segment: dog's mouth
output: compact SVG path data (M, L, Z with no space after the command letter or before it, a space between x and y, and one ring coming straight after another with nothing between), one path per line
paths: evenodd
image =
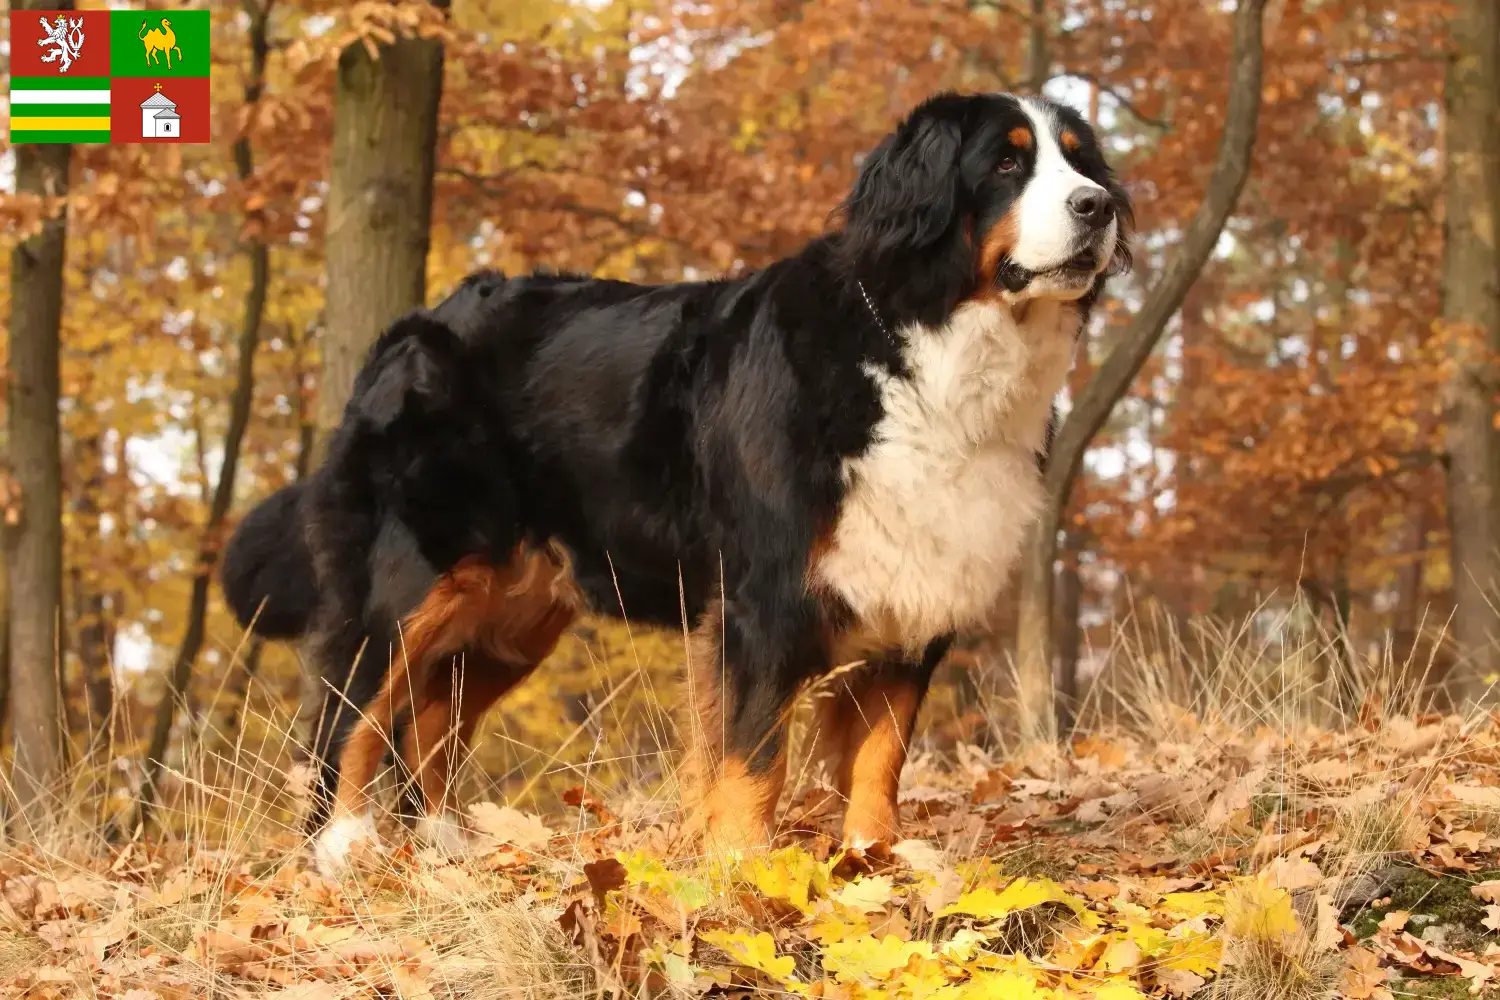
M1093 247L1086 247L1067 260L1055 270L1060 273L1093 273L1098 269L1099 261L1099 251Z
M1039 281L1050 285L1072 287L1091 281L1100 270L1104 259L1104 248L1096 244L1084 247L1058 265L1039 271L1033 271L1006 259L996 271L995 285L1013 293L1018 293L1033 283Z

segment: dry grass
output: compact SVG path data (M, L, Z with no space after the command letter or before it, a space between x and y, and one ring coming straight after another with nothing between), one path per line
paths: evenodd
M456 864L420 849L400 848L347 879L329 882L307 872L299 816L307 801L291 712L271 701L253 700L233 734L203 724L185 734L168 772L162 827L107 844L100 821L129 811L128 746L112 747L77 767L53 804L56 820L4 857L0 981L41 989L35 970L57 962L56 996L122 995L132 983L149 983L158 996L254 995L296 985L308 1000L377 994L477 1000L616 995L700 995L711 947L673 958L645 935L626 948L633 905L662 906L657 896L564 915L589 893L589 866L622 850L661 860L664 882L726 889L702 906L648 915L690 942L701 927L778 925L776 955L793 955L801 980L820 975L828 945L764 888L687 851L675 818L680 746L664 669L633 637L605 658L574 654L572 666L599 683L585 714L551 746L532 738L538 692L527 692L490 726L482 770L465 761L455 779L464 797L512 802L545 815L555 837L527 852L489 847ZM1296 847L1322 838L1313 855L1330 894L1421 850L1431 836L1434 781L1450 782L1454 750L1481 725L1481 716L1434 725L1410 682L1411 664L1350 663L1341 644L1314 632L1267 638L1265 628L1197 626L1191 637L1163 625L1123 629L1081 712L1074 752L1012 745L1008 751L922 740L913 750L905 809L915 834L930 843L927 867L1002 883L1022 877L1058 884L1101 879L1150 885L1119 866L1162 857L1165 871L1252 873L1270 864L1307 864ZM1224 968L1204 989L1228 1000L1319 1000L1333 995L1347 959L1307 927L1283 936L1250 933L1222 925ZM1084 933L1069 907L1050 904L1010 917L986 937L991 954L1043 957ZM827 857L836 814L816 767L793 768L783 812L802 832L788 835L815 857ZM937 942L958 926L914 904L872 912L862 933ZM1448 811L1482 833L1500 829L1500 804L1471 803ZM992 732L1005 730L1012 706L999 699L981 706ZM570 784L605 810L562 806L560 791ZM743 971L734 975L770 995L788 992ZM698 979L673 985L670 972L690 965ZM381 818L395 845L403 835L393 814ZM657 969L656 978L632 978L632 963ZM336 959L348 967L335 976L323 967ZM987 806L990 787L1010 790Z

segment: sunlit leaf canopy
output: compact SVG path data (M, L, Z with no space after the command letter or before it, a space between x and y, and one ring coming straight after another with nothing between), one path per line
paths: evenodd
M162 690L160 670L182 631L189 575L219 462L247 274L244 239L270 240L272 276L236 513L294 475L317 375L333 67L342 48L417 33L446 43L428 296L434 302L472 268L562 268L651 282L739 273L790 252L822 230L866 153L906 110L937 89L1025 89L1034 78L1030 6L1008 0L740 0L689 4L633 0L455 0L449 19L425 5L302 1L275 4L267 94L245 106L246 16L215 6L211 145L76 148L63 337L67 627L75 635L89 606L101 609L138 724ZM1449 339L1470 334L1435 322L1442 235L1439 141L1444 5L1426 0L1381 4L1303 0L1275 5L1267 18L1264 105L1251 179L1216 253L1146 370L1094 446L1069 513L1069 559L1084 566L1084 621L1101 641L1135 585L1175 612L1246 613L1267 592L1342 580L1352 593L1355 630L1371 637L1394 623L1404 586L1440 604L1448 590L1436 403ZM1102 0L1045 4L1044 92L1078 106L1097 126L1138 207L1137 272L1116 284L1079 355L1082 373L1101 359L1198 203L1222 124L1230 27L1225 4L1203 0ZM680 638L605 625L587 630L513 700L494 752L513 764L612 685L643 671L612 709L667 741L651 715L626 711L680 655ZM214 596L207 647L189 700L214 699L245 640ZM255 694L266 712L290 710L298 682L290 651L270 649ZM7 196L0 205L7 240L32 231L48 203ZM255 175L236 181L228 145L243 132L255 149ZM67 679L78 703L76 642L68 641Z

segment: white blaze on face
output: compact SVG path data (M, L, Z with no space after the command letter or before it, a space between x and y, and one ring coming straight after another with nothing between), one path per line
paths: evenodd
M1017 206L1019 230L1015 245L1008 256L1017 264L1034 272L1043 272L1060 266L1084 248L1089 231L1068 206L1068 197L1080 188L1105 189L1074 169L1065 158L1057 137L1058 125L1051 111L1042 104L1022 97L1018 102L1030 120L1036 144L1036 164ZM1113 246L1115 224L1112 220L1101 244L1105 249Z

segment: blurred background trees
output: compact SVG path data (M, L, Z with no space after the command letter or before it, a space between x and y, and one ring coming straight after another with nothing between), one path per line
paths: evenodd
M10 728L28 768L45 777L71 758L96 753L121 813L159 759L170 776L186 754L251 746L262 763L296 756L288 739L306 683L295 650L247 642L205 582L231 523L259 498L305 471L339 412L363 347L394 314L440 297L471 269L557 267L650 281L739 273L792 251L822 228L865 153L906 109L939 88L1037 90L1076 104L1098 127L1138 206L1137 270L1114 286L1081 347L1069 398L1082 399L1191 233L1228 119L1235 5L1199 0L741 0L687 6L647 0L464 0L394 3L248 0L214 7L214 142L204 146L77 146L70 152L7 151L0 216L13 261L0 314L9 318L3 500L7 532ZM1492 351L1500 347L1500 264L1496 249L1497 35L1493 0L1270 0L1263 15L1264 56L1249 173L1212 248L1123 395L1076 444L1080 463L1040 572L1056 575L1032 616L1048 634L1044 665L1083 700L1124 648L1236 622L1266 647L1323 642L1348 673L1382 664L1467 698L1493 680L1500 500ZM626 711L653 696L680 658L680 638L591 623L496 716L484 763L500 781L527 762L587 751L593 729L625 725L659 746L674 740L657 711ZM1005 689L1017 648L1017 602L1006 602L993 633L964 642L932 711L963 727L977 689ZM58 349L60 445L45 443L46 381ZM38 566L49 526L62 528L60 582Z

